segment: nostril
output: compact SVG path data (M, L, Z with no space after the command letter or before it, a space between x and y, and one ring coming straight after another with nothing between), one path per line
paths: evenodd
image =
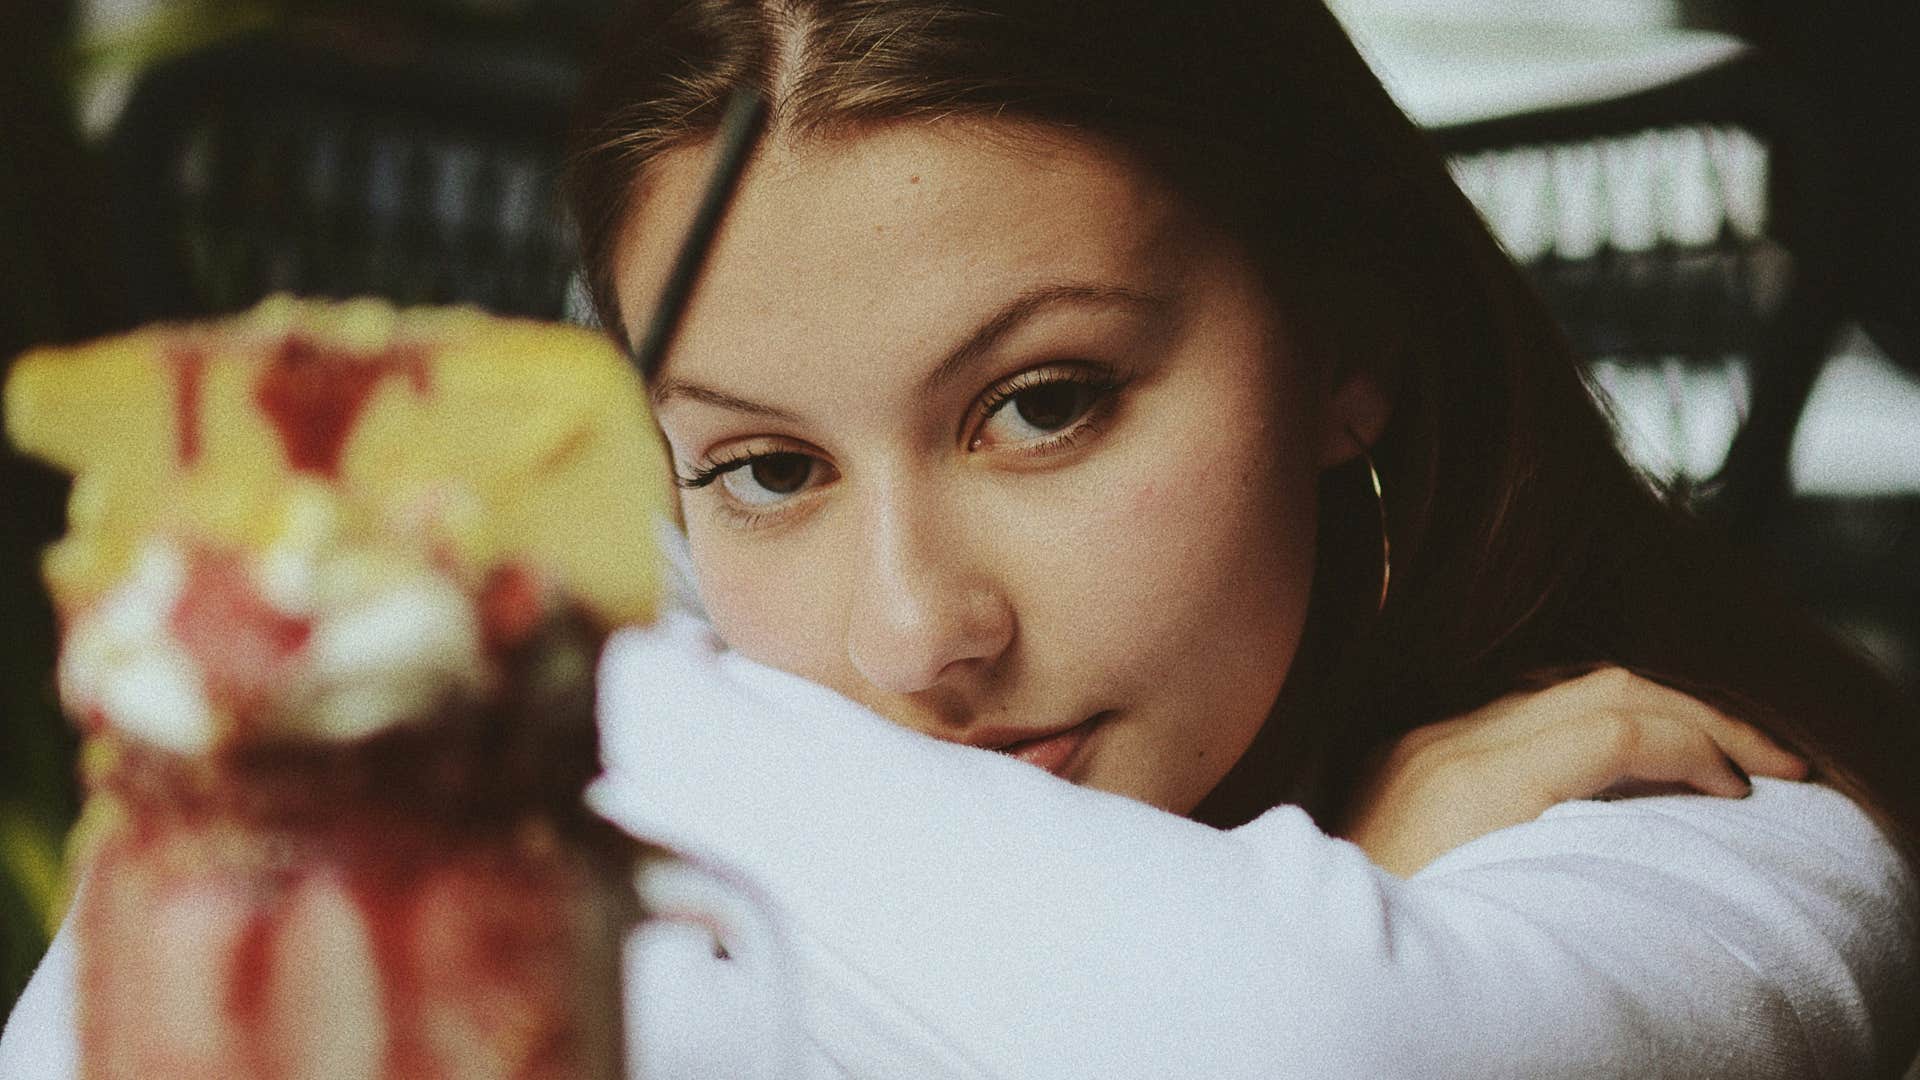
M985 657L964 657L950 661L934 675L933 683L939 683L963 677L968 673L986 667L989 662Z

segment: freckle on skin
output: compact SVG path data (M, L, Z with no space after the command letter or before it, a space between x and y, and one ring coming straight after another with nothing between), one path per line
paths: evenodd
M1152 481L1148 481L1135 488L1127 502L1134 514L1147 513L1158 509L1162 500L1161 486Z
M909 184L918 184L920 181L920 176L916 175L910 177Z

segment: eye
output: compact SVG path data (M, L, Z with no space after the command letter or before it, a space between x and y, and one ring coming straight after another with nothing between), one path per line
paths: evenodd
M700 488L716 482L731 500L748 510L768 509L824 481L825 463L809 454L788 451L748 454L720 461L699 470L692 476L676 478L680 487L691 489Z
M1021 375L991 392L982 406L984 418L969 446L975 450L986 444L1050 444L1083 426L1118 385L1109 377L1092 371L1042 370Z
M784 452L756 456L721 476L720 483L729 494L744 504L757 507L771 505L803 490L815 471L815 459L803 454Z

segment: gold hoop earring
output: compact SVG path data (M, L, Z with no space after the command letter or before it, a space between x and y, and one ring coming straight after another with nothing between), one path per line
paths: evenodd
M1366 467L1378 510L1382 553L1382 568L1380 576L1380 590L1375 614L1383 611L1388 595L1391 577L1391 551L1386 508L1381 477L1367 445L1353 429L1349 427L1349 433L1353 438Z

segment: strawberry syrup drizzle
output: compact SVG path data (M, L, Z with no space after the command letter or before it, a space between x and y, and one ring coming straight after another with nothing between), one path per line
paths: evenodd
M234 1032L243 1034L235 1047L256 1075L269 1076L272 1063L268 1056L270 1050L257 1035L265 1030L268 985L272 967L271 944L278 935L279 911L264 907L251 913L235 948L226 999L226 1011Z
M272 606L260 593L240 556L197 546L189 549L186 582L168 617L168 629L197 665L210 699L230 709L235 718L244 721L266 703L291 672L306 647L312 632L311 620L289 615Z
M536 570L523 562L508 562L497 567L489 574L476 601L483 637L490 653L497 657L523 642L537 630L548 606L544 597L545 586Z
M423 1024L430 997L444 1006L469 994L479 1004L505 987L532 986L534 1001L547 1007L545 1039L561 1068L579 1052L578 1035L554 986L541 983L542 960L550 949L577 946L543 916L577 885L517 856L470 847L471 839L408 822L349 817L327 832L319 842L368 935L373 973L380 989L386 1039L379 1077L389 1080L447 1075L446 1049L435 1049ZM268 995L276 967L293 961L273 947L285 939L283 898L299 887L298 877L283 877L271 886L275 898L251 915L236 950L226 1001L227 1018L239 1036L238 1052L258 1077L280 1076L298 1066L272 1039ZM423 944L429 918L453 922L454 950ZM448 909L449 894L463 902Z
M424 987L408 955L419 928L408 903L419 882L419 867L432 866L432 840L403 826L396 832L372 820L349 818L319 843L322 850L330 851L332 867L368 933L374 976L380 986L387 1034L382 1077L395 1079L438 1075L434 1058L420 1036L417 1019ZM269 1021L269 994L278 966L296 962L274 946L285 942L286 898L301 886L301 875L275 874L258 909L250 913L234 951L224 1003L226 1017L237 1038L234 1048L254 1077L281 1076L298 1063L286 1059L287 1048L275 1044ZM395 838L402 838L400 851L384 850Z
M360 880L353 889L354 900L368 930L374 966L381 990L388 1034L385 1048L384 1075L390 1077L428 1076L433 1073L433 1056L421 1037L421 1003L426 990L411 959L412 943L422 930L408 903L410 896L403 883Z
M350 853L345 860L354 867L346 881L346 889L368 935L371 960L380 989L387 1033L383 1077L434 1076L434 1057L420 1034L421 1005L426 989L414 958L414 943L422 931L413 902L423 874L428 874L444 854L438 850L446 841L412 823L348 821L343 829L342 850Z
M171 349L167 355L174 374L174 410L176 422L176 461L183 467L190 467L198 462L202 451L202 407L207 359L203 351L190 346L180 345Z
M256 385L254 398L278 434L289 464L295 470L337 479L343 450L375 388L386 378L404 375L415 396L427 396L432 390L426 354L417 348L397 347L375 354L351 354L297 335L286 338Z
M284 1021L302 1022L277 995L311 978L289 936L292 900L317 877L326 879L354 908L366 933L383 1022L380 1080L412 1080L461 1074L461 1063L493 1060L523 1077L599 1077L606 1049L577 1011L583 1000L573 973L591 969L618 941L578 927L570 914L579 903L615 903L607 883L576 868L581 854L520 844L509 832L356 807L264 832L235 835L232 820L191 813L136 813L128 824L148 827L110 840L77 915L84 941L111 943L83 960L80 976L93 1012L82 1018L82 1036L95 1060L132 1061L126 1075L251 1077L266 1080L306 1074L310 1047L286 1043ZM137 913L159 898L210 882L238 888L251 900L216 934L221 955L206 958L224 968L220 1008L222 1032L203 1050L142 1034L155 1016L146 1001L150 948ZM480 1041L450 1047L434 1033L449 1015ZM618 997L617 982L600 987L610 1000ZM140 799L173 797L148 789Z

